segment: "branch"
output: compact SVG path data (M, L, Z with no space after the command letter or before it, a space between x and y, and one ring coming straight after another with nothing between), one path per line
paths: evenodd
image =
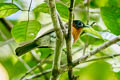
M10 43L15 40L12 38L10 39L5 41L1 43L0 42L0 47Z
M120 56L120 54L113 54L115 55L106 56L95 58L88 60L87 60L83 63L94 61L105 59L112 58Z
M36 74L33 75L26 78L24 78L29 80L35 78L42 77L40 76L45 75L51 72L53 70L50 69L48 70L47 70L43 72Z
M40 61L40 57L35 51L31 51L32 55L35 59L38 63ZM43 72L43 70L42 65L38 65L40 66L38 67L41 72ZM47 75L44 75L44 79L47 80L49 79Z
M64 35L65 38L66 36L66 30L61 20L60 15L58 15L58 19L60 24L60 26Z
M66 37L66 42L67 52L67 56L68 70L69 68L68 72L69 80L73 80L73 76L72 63L72 39L71 41L72 37L72 30L73 16L73 12L74 0L70 0L70 4L69 13L69 18L68 31L68 35Z
M106 42L95 49L96 50L91 51L89 55L85 55L85 56L74 61L73 62L73 67L74 67L80 64L81 63L83 63L93 61L102 59L106 59L115 57L120 56L120 54L110 55L112 56L106 56L98 58L90 59L91 60L86 60L87 58L91 56L97 54L95 53L99 52L104 49L119 41L120 41L120 36L117 37L111 40ZM68 71L68 67L66 65L62 66L62 68L60 69L60 73L62 73L66 71ZM44 75L42 74L46 72L46 74L52 71L50 70L48 71L46 71L42 73L38 74L36 74L36 76L39 76ZM33 77L30 79L35 78L35 76L34 74L34 77Z
M106 42L95 49L88 54L78 59L73 62L73 67L81 63L85 62L87 58L92 57L90 56L94 55L102 50L106 48L119 41L120 41L120 36L117 37L111 40Z
M10 33L11 31L11 29L13 25L7 20L4 18L0 18L0 20L8 30Z
M52 72L51 80L57 80L59 75L60 62L62 49L64 39L63 36L62 32L60 28L59 22L58 19L57 14L56 10L57 12L56 7L55 0L49 0L49 6L52 20L54 29L55 29L56 33L56 45L54 53L53 65Z
M120 54L116 54L109 56L105 56L101 57L88 60L83 62L84 63L94 61L105 59L116 57L120 56ZM41 73L35 74L25 79L32 79L37 78L43 75L47 74L51 72L51 68L50 70L47 70ZM62 70L61 73L65 72L66 70L67 72L67 68L65 71L65 68L60 69Z
M22 76L20 80L24 80L25 78L24 77L34 70L42 64L40 63L42 63L52 54L48 55L45 59L42 60L36 65L29 70Z
M24 65L27 70L30 70L31 69L29 65L20 57L18 57L18 60ZM34 72L32 71L29 73L34 74Z
M87 18L87 25L89 25L89 21L90 19L89 12L90 2L91 1L87 0L87 12L86 10ZM89 39L88 41L88 34L86 37L86 40L84 44L83 52L83 56L84 56L89 42L88 43Z

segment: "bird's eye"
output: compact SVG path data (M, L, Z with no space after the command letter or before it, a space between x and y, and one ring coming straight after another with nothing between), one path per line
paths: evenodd
M83 26L83 24L81 23L77 24L80 26Z

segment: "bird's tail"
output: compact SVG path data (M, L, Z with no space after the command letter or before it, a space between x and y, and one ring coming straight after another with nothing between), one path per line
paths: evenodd
M37 47L38 45L37 46L36 42L32 41L34 42L29 43L17 48L15 51L17 56L20 56L25 53Z

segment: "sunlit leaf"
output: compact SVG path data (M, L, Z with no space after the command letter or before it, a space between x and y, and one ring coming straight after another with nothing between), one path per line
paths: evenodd
M87 28L84 28L84 32L85 31L92 34L97 37L101 39L102 39L102 36L95 30L91 27Z
M38 17L39 13L41 12L45 13L49 13L49 9L47 4L45 3L43 3L41 4L34 9L35 17Z
M85 34L81 36L80 39L85 42L86 42L86 35L87 35L88 44L91 45L91 44L94 45L99 45L105 42L103 41L105 40L95 37L94 35L88 34Z
M69 16L68 12L69 13L67 6L64 5L60 3L56 3L56 7L59 13L62 18L68 19L68 14Z
M48 55L53 54L53 50L49 48L41 48L36 51L41 53L41 54L40 58L46 58Z
M68 75L66 71L65 73L64 73L60 75L60 79L58 80L68 80Z
M56 7L61 17L65 19L68 19L68 10L67 6L61 3L56 3ZM35 16L38 17L38 14L41 12L45 13L49 13L49 8L47 4L45 3L43 3L41 4L34 9Z
M105 7L101 8L101 15L104 22L107 28L113 33L117 35L120 35L120 8L114 7Z
M12 30L12 34L15 39L17 42L21 42L25 41L32 40L35 38L41 27L41 25L38 21L32 20L31 19L28 23L28 21L24 21L20 22L14 26Z
M96 4L100 7L102 7L106 6L106 5L108 1L109 0L94 0Z
M75 4L74 5L76 6L83 3L84 0L75 0ZM68 1L69 1L70 0L68 0Z
M115 73L118 79L119 80L120 80L120 72L117 72Z
M102 61L98 61L94 63L93 63L88 66L81 69L80 70L78 73L75 74L79 75L79 78L76 80L117 80L117 79L113 71L112 72L112 68L111 65L106 62Z
M117 7L120 5L118 4L120 1L118 0L108 0L108 3L109 7L114 7L112 6Z
M8 16L18 11L19 10L21 9L19 8L14 4L10 3L0 3L0 18Z

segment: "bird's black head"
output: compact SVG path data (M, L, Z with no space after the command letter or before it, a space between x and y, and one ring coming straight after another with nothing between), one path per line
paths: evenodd
M78 20L73 20L73 24L75 28L79 29L80 28L88 27L88 25L85 25L82 21Z

